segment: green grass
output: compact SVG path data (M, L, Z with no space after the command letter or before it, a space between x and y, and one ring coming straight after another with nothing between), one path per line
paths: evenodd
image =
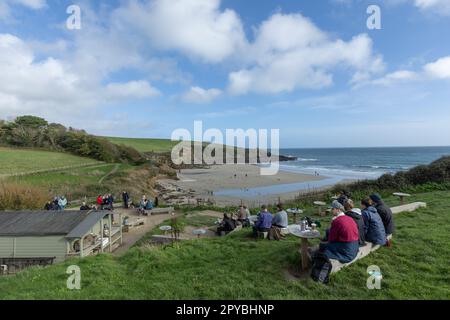
M117 144L121 144L132 147L139 151L144 152L168 152L179 142L174 142L170 140L166 139L151 139L129 138L105 137L111 142Z
M57 167L61 167L82 165L86 163L94 164L99 162L95 160L76 156L65 153L34 150L20 149L6 148L0 147L0 175L8 175L20 173L24 173L41 170L51 170Z
M249 239L250 229L222 238L193 240L175 246L155 247L145 246L133 248L120 258L105 254L80 260L73 260L46 268L33 268L12 277L0 277L0 298L7 299L284 299L450 299L450 270L448 262L450 255L450 191L441 191L414 195L412 201L426 201L429 207L412 213L404 213L394 216L397 227L393 248L382 248L361 260L333 275L329 285L322 285L309 280L288 280L285 276L285 270L299 267L299 239L291 236L282 242ZM66 289L66 267L75 263L81 267L82 289L73 291ZM367 290L367 267L374 264L378 265L383 275L381 290ZM328 226L330 218L323 218L323 229ZM389 203L397 205L397 199L388 199Z

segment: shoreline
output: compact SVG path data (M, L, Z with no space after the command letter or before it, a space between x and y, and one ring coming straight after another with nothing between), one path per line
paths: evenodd
M260 166L248 164L226 164L224 165L215 165L208 168L194 169L183 169L177 175L179 180L163 179L157 181L157 188L165 202L170 205L197 204L199 199L205 203L213 203L219 206L238 205L242 202L251 207L258 206L264 203L274 203L279 200L283 201L291 200L300 194L330 187L346 179L326 176L316 176L312 174L293 172L280 169L276 175L270 176L260 176Z

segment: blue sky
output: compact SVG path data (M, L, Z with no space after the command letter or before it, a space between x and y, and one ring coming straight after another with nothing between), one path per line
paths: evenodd
M81 9L81 30L70 30L66 28L67 8L74 1L56 0L4 0L0 5L0 118L11 119L18 115L33 114L100 135L168 138L177 127L192 130L194 120L202 120L205 128L280 129L281 147L328 147L450 145L450 14L450 0L325 0L321 1L299 0L157 0L81 1L75 2ZM381 30L368 30L366 8L373 3L381 8Z

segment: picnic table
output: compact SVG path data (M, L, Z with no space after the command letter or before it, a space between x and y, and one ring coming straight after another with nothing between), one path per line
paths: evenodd
M258 216L256 215L252 215L248 217L249 221L251 225L254 225L258 219Z
M160 226L159 229L162 231L164 231L164 234L167 234L167 232L172 230L172 227L167 225L162 225L164 226Z
M204 229L196 229L192 231L192 232L195 236L196 234L199 239L201 235L205 235L206 234L206 230Z
M400 199L401 205L405 204L404 203L404 198L407 197L411 197L411 195L406 193L396 192L397 193L393 193L393 195L399 197Z
M320 238L320 232L317 230L309 230L301 231L301 229L300 225L289 225L288 227L290 234L291 234L300 238L301 240L301 244L300 251L302 259L302 270L305 271L309 269L311 262L311 261L310 257L308 253L308 249L310 245L308 239Z
M286 212L294 215L293 223L295 224L297 223L296 218L297 218L297 214L302 214L303 212L304 211L298 208L290 208L286 210Z
M312 203L318 207L318 212L319 216L322 216L322 207L327 205L326 204L326 203L322 201L315 201Z

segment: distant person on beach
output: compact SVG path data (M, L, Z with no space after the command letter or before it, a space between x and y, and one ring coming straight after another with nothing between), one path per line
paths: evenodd
M351 217L344 214L344 206L336 200L332 204L332 209L331 211L334 217L330 228L327 233L327 243L321 243L320 247L320 251L324 253L329 259L335 259L342 263L348 263L355 259L359 250L359 234L357 225Z
M224 214L223 219L219 226L217 228L217 234L220 235L221 235L222 232L228 233L232 231L236 228L236 222L225 213Z
M359 239L359 246L365 246L366 244L365 240L364 223L362 216L361 210L359 209L354 208L354 204L353 200L349 199L347 199L344 203L345 214L353 219L355 223L356 223L358 227Z
M128 193L125 191L123 191L122 195L123 205L124 203L124 208L127 209L129 208L129 202L130 198Z
M365 199L361 200L362 215L364 223L364 228L365 236L366 240L376 245L385 245L387 240L386 234L382 220L376 209L371 205L369 197Z
M373 204L381 218L382 219L385 230L387 236L388 236L394 233L395 227L393 219L393 215L391 209L384 203L379 194L372 194L370 197L371 203ZM391 244L390 239L387 244L389 247Z
M261 211L258 215L258 219L253 227L253 234L256 239L258 232L269 232L272 226L272 215L268 210L266 205L262 205L261 210Z

